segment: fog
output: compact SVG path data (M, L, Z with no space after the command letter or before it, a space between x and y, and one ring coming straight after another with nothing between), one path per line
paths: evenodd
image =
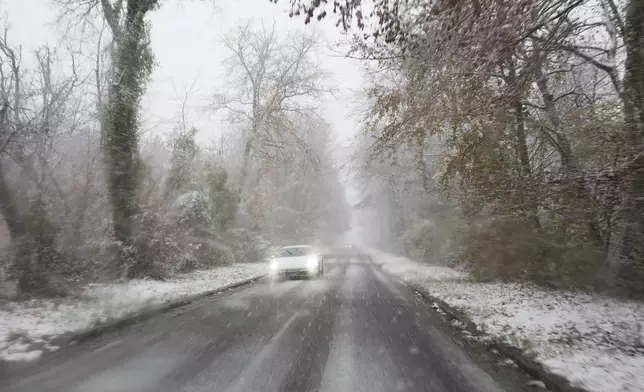
M373 341L388 340L405 366L416 366L412 355L424 350L395 337L421 335L427 349L434 340L409 320L427 310L414 301L410 286L445 317L454 303L473 321L450 316L463 325L486 324L500 306L531 313L522 320L501 318L506 325L483 331L499 341L510 341L522 351L545 342L569 346L540 348L543 359L573 348L584 354L596 338L611 346L598 354L613 366L613 352L627 352L642 360L641 321L634 315L644 292L644 93L643 0L426 1L106 0L0 0L0 306L0 312L21 321L29 300L36 307L68 300L76 306L89 298L109 297L96 286L127 292L124 309L139 309L145 301L134 299L130 287L166 287L172 300L209 291L203 287L263 283L245 294L263 315L254 329L278 337L300 319L319 316L320 336L330 347L313 342L315 359L294 357L312 376L289 386L318 386L329 350L350 358L331 338L348 340L351 348L360 338L356 324L333 321L345 304L360 323L388 325L363 342L368 352ZM8 322L0 337L0 354L70 331L68 323L35 335ZM281 290L273 284L280 271L313 275L318 281ZM415 381L451 387L455 369L444 370ZM582 304L590 301L598 309L606 304L619 315L590 317ZM389 321L392 304L412 303L395 328ZM531 312L550 308L554 327L544 327ZM279 298L292 288L301 302L296 309ZM382 358L383 373L374 379L385 385L392 367ZM266 310L256 302L269 292L277 298ZM288 321L278 323L266 313L271 306ZM76 331L99 323L92 317L75 326ZM228 314L219 321L239 320L252 315ZM154 303L168 299L144 290ZM257 376L265 368L241 366ZM564 314L584 314L577 320L563 320ZM570 299L572 311L556 307ZM542 330L565 330L552 337ZM427 363L452 363L436 357ZM493 298L510 298L497 305Z

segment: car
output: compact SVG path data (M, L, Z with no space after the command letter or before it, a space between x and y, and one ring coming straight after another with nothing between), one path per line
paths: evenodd
M322 277L324 273L324 269L323 256L318 252L314 246L310 245L296 245L292 246L286 246L279 249L269 262L270 276L274 281L281 277Z

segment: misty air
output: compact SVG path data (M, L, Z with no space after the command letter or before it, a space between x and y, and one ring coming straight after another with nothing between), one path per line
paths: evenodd
M644 392L644 0L0 0L0 391L17 392Z

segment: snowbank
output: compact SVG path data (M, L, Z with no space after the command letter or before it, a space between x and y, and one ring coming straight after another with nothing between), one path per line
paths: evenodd
M58 300L33 300L25 302L10 302L0 306L0 358L11 361L16 360L31 360L39 357L44 350L57 350L50 343L55 337L64 333L81 331L99 323L121 318L150 306L154 306L173 301L192 295L214 290L236 282L263 275L267 268L266 263L250 263L248 264L237 264L205 271L198 271L182 275L164 282L148 280L134 280L118 284L90 285L85 288L81 298Z
M480 283L469 281L466 273L445 267L428 265L385 253L372 251L373 259L385 270L409 282L420 285L430 294L465 313L482 330L492 336L536 355L536 359L553 372L565 377L575 386L598 392L617 392L644 391L644 304L585 294L551 291L529 285L500 283Z

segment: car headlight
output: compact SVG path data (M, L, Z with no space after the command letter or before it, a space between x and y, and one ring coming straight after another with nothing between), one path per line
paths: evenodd
M269 265L269 268L272 270L276 270L278 267L278 262L276 260L272 260Z
M309 258L307 265L309 269L313 269L317 268L318 264L318 260L317 256L313 256Z

